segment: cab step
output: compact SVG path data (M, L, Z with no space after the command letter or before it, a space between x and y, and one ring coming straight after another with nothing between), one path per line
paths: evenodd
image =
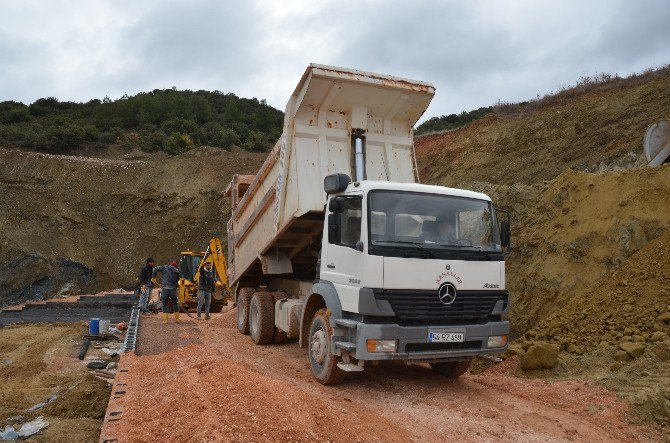
M348 363L340 362L337 365L339 369L340 369L345 372L360 372L364 371L364 367L362 367L352 363Z
M339 319L335 320L336 325L347 328L356 329L359 322L358 322L354 320L346 319Z
M341 342L339 341L334 343L336 347L349 352L355 352L356 350L356 345L355 343L347 342Z

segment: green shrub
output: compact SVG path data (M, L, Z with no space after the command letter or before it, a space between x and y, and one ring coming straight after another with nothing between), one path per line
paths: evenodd
M99 141L101 135L100 132L96 126L92 125L87 125L83 127L84 131L84 138L86 141L95 142Z
M203 144L215 147L219 147L228 150L234 145L240 145L240 139L236 132L229 128L226 128L217 122L209 122L202 126L198 134L200 143Z
M143 146L143 149L150 152L157 151L161 151L165 150L166 142L166 138L164 134L160 131L153 131L147 138L146 142Z
M174 133L168 137L166 142L165 149L166 152L171 155L176 155L187 151L194 148L195 146L191 138L188 134Z
M27 107L23 105L11 109L5 113L0 114L0 121L4 124L12 124L26 122L30 121L32 117Z
M266 137L262 133L254 131L250 131L248 138L242 144L242 148L249 151L254 152L262 152L267 150L269 142Z
M73 122L60 122L49 128L48 133L49 144L47 147L50 151L59 152L66 152L72 149L79 147L85 138L85 130Z

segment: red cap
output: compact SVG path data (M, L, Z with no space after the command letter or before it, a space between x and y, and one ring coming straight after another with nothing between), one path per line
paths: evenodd
M178 265L176 261L173 261L169 264L172 266L177 267L177 265Z

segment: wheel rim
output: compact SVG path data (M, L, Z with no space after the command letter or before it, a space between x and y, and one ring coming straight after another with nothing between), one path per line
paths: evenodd
M255 303L251 303L250 308L250 324L251 330L254 335L256 335L258 329L259 319L259 311Z
M245 316L243 302L239 301L237 308L237 314L238 324L242 325L244 324Z
M325 361L327 353L327 337L325 332L322 328L318 328L312 335L310 339L310 354L314 362L321 366L322 366Z

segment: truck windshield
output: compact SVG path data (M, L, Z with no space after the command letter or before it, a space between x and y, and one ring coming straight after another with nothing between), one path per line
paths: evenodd
M445 195L397 191L374 191L369 194L369 235L371 250L382 248L398 248L429 251L429 256L444 256L443 251L449 255L469 256L476 255L483 256L484 260L492 258L490 253L502 253L499 234L492 206L489 201Z

